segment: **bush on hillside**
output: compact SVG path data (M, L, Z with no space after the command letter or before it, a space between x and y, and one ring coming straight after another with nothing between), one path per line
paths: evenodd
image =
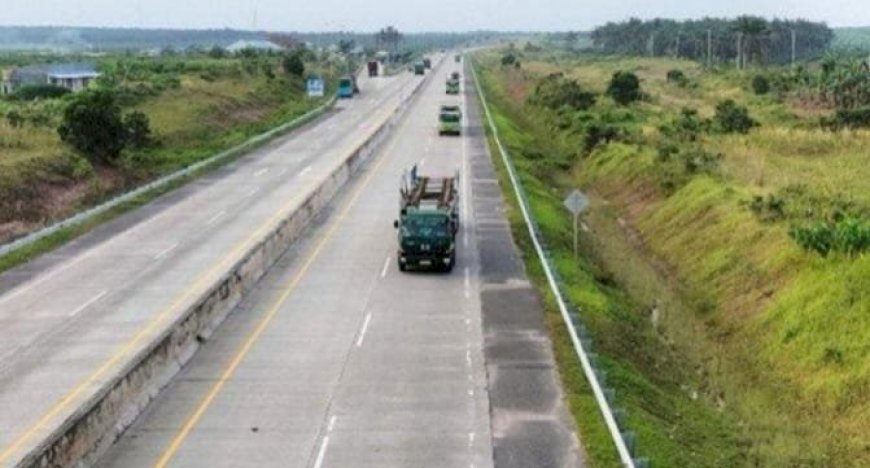
M575 110L586 110L593 106L596 101L596 97L595 93L584 90L576 80L567 79L560 73L549 75L538 82L534 90L528 99L531 104L552 109L557 109L563 106L567 106Z
M771 88L771 84L767 77L759 74L754 76L752 80L751 84L753 91L756 95L764 95L768 94Z
M825 221L806 226L795 227L790 232L791 237L803 248L810 251L814 251L824 257L833 252L841 252L853 257L870 250L870 222L854 217L847 217L837 221Z
M69 89L55 85L45 84L40 85L25 85L16 90L12 96L13 100L30 101L38 99L54 99L62 97L71 93Z
M659 127L659 131L664 135L682 141L694 142L698 140L702 134L709 131L711 124L710 119L701 119L698 114L697 110L690 108L683 108L678 116L670 122Z
M283 57L281 65L283 70L286 74L301 77L305 74L305 65L300 53L294 53Z
M635 73L620 71L615 73L612 77L606 92L615 102L621 105L627 105L642 98L642 94L639 80Z
M511 66L516 64L518 60L515 54L511 52L507 52L509 53L504 54L501 59L501 65L504 66Z
M688 79L683 71L678 69L672 69L668 71L666 76L667 82L676 84L681 87L685 87L688 83Z
M822 118L822 126L831 130L837 130L845 128L870 128L870 107L865 107L854 109L839 109L832 117Z
M140 111L135 111L128 114L124 117L124 123L127 133L127 141L130 146L138 149L146 147L151 143L151 136L150 121L146 114Z
M723 133L737 133L746 134L753 128L759 125L750 115L746 107L737 105L733 100L728 99L717 104L714 119L717 129Z

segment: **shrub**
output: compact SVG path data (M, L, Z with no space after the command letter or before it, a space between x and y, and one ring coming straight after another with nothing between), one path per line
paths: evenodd
M620 135L620 129L613 125L597 123L592 123L587 126L583 142L584 142L584 150L587 154L592 152L596 147L602 143L609 143L617 139Z
M758 195L753 197L750 208L762 221L773 221L781 219L785 217L785 200L773 194L768 194L767 197Z
M770 81L763 75L754 75L751 84L753 91L756 95L766 95L770 91L771 87Z
M729 99L717 104L714 120L719 131L723 133L739 133L743 134L747 133L753 128L758 126L758 122L751 118L746 107L737 105L733 100Z
M294 53L284 57L282 60L282 68L286 74L300 77L305 74L305 66L300 53Z
M870 127L870 107L864 107L855 109L840 109L831 117L822 119L822 126L832 130L836 130L844 128L866 128Z
M612 77L606 92L616 102L621 105L627 105L635 101L640 100L642 96L639 79L634 73L621 71L615 73Z
M681 87L685 87L688 83L688 79L683 71L678 69L672 69L667 72L667 82L676 84Z
M697 110L689 108L683 108L678 116L668 124L660 126L658 130L665 135L679 140L692 142L697 141L702 133L709 131L710 123L709 119L700 119Z
M854 257L870 249L870 223L855 217L847 217L838 221L828 222L818 222L808 226L794 227L789 234L802 248L816 252L824 257L835 251L842 252Z
M568 106L576 110L586 110L593 106L596 101L596 97L594 93L584 90L577 81L565 79L562 74L551 74L538 82L533 92L528 99L531 104L552 109L557 109L563 106Z
M110 163L117 159L127 142L127 132L121 116L121 109L117 102L114 92L106 89L99 89L85 91L77 95L68 104L63 113L62 122L58 129L61 140L85 155L93 163Z
M507 52L509 53L504 54L501 59L501 65L504 66L508 66L513 65L517 62L517 58L515 54L511 52Z
M70 89L54 85L45 84L41 85L25 85L16 90L12 98L16 100L29 101L39 99L52 99L59 98L71 93Z
M21 113L16 110L11 110L6 113L6 119L11 128L19 128L23 127L25 120Z
M135 111L128 114L124 117L124 124L127 134L127 143L134 148L143 148L149 145L151 141L150 121L146 114L140 111Z

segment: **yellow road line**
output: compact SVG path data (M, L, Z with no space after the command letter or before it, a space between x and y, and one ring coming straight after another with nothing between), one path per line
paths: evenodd
M330 227L297 273L288 283L281 295L272 303L267 312L239 349L215 383L182 426L180 430L155 464L154 468L162 468L166 467L195 426L205 413L213 401L232 376L247 354L277 314L282 306L293 292L326 245L329 242L374 176L379 171L393 149L399 138L394 138L383 152L381 157L368 173L338 216L333 221ZM405 118L396 134L400 134L405 128L409 119Z
M198 277L192 286L174 297L173 301L110 358L56 402L34 423L30 426L0 453L0 463L5 463L28 442L32 440L40 430L63 411L74 401L84 393L87 388L96 383L123 358L127 357L145 337L154 332L178 307L198 293L207 284L207 280L213 280L225 273L225 269L238 259L241 254L253 244L291 210L298 200L294 197L258 228L254 233L238 244L232 251L213 267ZM351 152L360 147L369 136L358 138L351 148ZM309 193L313 184L308 184L301 193ZM380 114L390 114L385 111Z

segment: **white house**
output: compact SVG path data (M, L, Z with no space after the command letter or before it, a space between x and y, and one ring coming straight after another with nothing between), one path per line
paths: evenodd
M240 40L226 47L226 50L231 53L236 53L248 49L263 51L280 51L285 49L282 46L266 40Z

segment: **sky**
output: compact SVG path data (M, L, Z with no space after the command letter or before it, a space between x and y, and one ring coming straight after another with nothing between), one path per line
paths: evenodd
M785 18L802 18L826 22L831 26L870 26L870 0L607 0L595 2L582 0L304 0L0 0L0 25L49 25L82 26L260 29L278 31L309 31L338 30L371 31L393 24L401 31L457 31L480 30L525 31L588 30L607 21L617 21L633 17L645 18L664 17L680 19L708 16L734 16L745 14Z

